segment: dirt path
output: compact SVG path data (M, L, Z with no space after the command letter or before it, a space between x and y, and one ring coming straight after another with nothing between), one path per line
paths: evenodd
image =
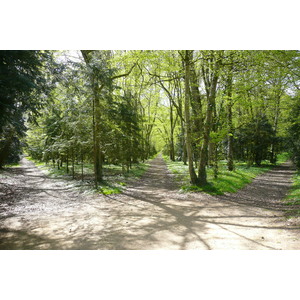
M5 178L0 178L2 193L0 197L0 249L300 249L300 227L287 225L283 218L279 201L287 191L292 172L288 166L277 168L259 177L250 185L236 194L223 196L218 198L204 194L183 194L179 193L170 173L162 159L158 157L152 161L149 170L142 179L126 189L123 194L111 196L87 195L78 191L71 186L71 182L65 182L47 177L29 161L23 159L22 166L4 174Z

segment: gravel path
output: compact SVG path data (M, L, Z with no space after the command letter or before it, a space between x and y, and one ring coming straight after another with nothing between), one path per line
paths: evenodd
M165 249L300 249L300 227L288 224L284 219L280 200L285 195L290 184L290 179L293 172L288 164L260 176L251 184L236 194L214 197L203 193L193 194L185 194L179 193L173 178L160 156L152 161L149 169L141 179L126 189L123 194L110 196L84 194L75 189L70 182L48 178L28 160L24 159L21 168L14 168L3 173L0 179L0 249Z

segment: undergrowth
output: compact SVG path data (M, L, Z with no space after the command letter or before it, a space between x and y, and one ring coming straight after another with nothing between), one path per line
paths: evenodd
M96 191L104 195L117 194L121 193L124 188L130 181L135 180L142 176L148 168L149 165L146 163L139 163L137 164L133 164L132 167L128 172L123 170L121 165L106 164L103 166L104 180L98 184ZM55 167L53 164L37 161L31 158L32 157L27 157L28 160L32 161L51 178L60 178L69 180L73 179L77 181L77 187L92 186L94 183L93 164L88 163L84 163L83 168L83 179L81 172L82 172L82 168L81 164L74 164L74 175L73 177L72 166L69 166L69 173L65 165L58 169L56 165Z
M287 196L285 197L284 202L287 206L298 205L300 205L300 171L298 171L293 177L293 183L291 188ZM291 212L293 213L290 213L289 212L290 216L296 217L300 217L300 209L296 209Z
M207 176L208 184L202 187L190 184L190 179L188 170L188 166L183 164L183 162L179 161L172 162L168 157L164 157L168 167L173 174L175 174L175 179L179 182L182 191L187 192L205 192L214 195L221 195L225 193L234 193L248 184L257 176L271 169L272 165L264 164L260 167L253 166L249 168L246 163L240 162L235 162L235 170L231 172L227 170L226 162L222 160L219 164L219 173L217 178L214 178L213 172L213 168L207 168Z
M4 165L3 168L18 167L20 167L20 163L19 162L17 163L9 163Z

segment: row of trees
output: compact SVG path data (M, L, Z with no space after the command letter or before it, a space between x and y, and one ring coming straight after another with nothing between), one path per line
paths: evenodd
M124 171L129 170L133 164L148 158L156 152L150 139L158 101L153 96L153 87L146 88L138 75L137 58L123 52L117 53L110 51L91 51L81 50L82 60L77 62L62 60L65 67L52 93L52 101L43 111L41 116L38 120L38 126L33 127L28 136L28 151L33 157L47 162L52 160L59 168L65 162L68 173L70 164L74 176L74 163L80 161L82 165L84 161L93 162L96 187L98 182L103 180L103 164L107 162L122 165ZM124 59L118 60L121 54ZM156 105L152 103L156 101Z
M275 163L277 155L288 142L289 115L295 92L298 88L299 78L299 51L198 51L186 50L184 51L174 51L156 52L158 57L151 60L151 69L148 73L162 89L169 101L170 114L169 147L170 158L174 160L174 142L172 120L178 120L179 134L178 157L189 164L189 171L192 184L205 185L207 182L206 169L209 164L214 168L215 177L218 173L218 162L220 158L227 159L228 170L234 170L234 159L245 160L250 167L254 162L259 166L264 159L269 159L271 163Z
M27 138L28 150L33 157L47 161L52 161L59 167L64 163L74 171L75 162L91 161L94 165L95 185L103 179L103 164L107 162L122 165L125 170L130 168L132 163L147 159L158 150L162 149L169 154L171 160L181 160L189 166L190 179L193 184L203 185L207 183L206 166L212 166L217 177L219 159L227 159L228 170L234 170L234 160L245 160L250 167L254 162L259 166L264 159L269 159L271 163L275 163L277 154L289 146L296 161L299 148L299 121L297 113L299 106L299 51L224 51L220 50L140 51L101 51L83 50L77 53L78 57L76 61L64 58L60 52L29 51L28 55L34 55L37 60L30 60L35 69L31 79L35 84L31 84L25 98L16 93L6 100L11 106L6 108L9 113L18 111L24 126L24 112L28 121L36 121L35 115L40 114L37 125L32 124ZM1 116L2 120L1 147L3 153L10 138L10 131L2 129L10 123L3 120L10 115L5 113L5 118ZM22 62L21 52L14 53L18 58L13 76L25 75L18 63ZM12 90L21 88L15 81L10 81ZM4 69L10 64L3 61ZM21 105L22 101L28 104L26 108Z

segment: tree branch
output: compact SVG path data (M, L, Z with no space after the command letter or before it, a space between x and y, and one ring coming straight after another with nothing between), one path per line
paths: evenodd
M112 77L111 80L117 79L118 78L125 77L129 75L130 75L130 74L134 68L137 64L137 62L136 62L127 73L122 74L118 75Z

